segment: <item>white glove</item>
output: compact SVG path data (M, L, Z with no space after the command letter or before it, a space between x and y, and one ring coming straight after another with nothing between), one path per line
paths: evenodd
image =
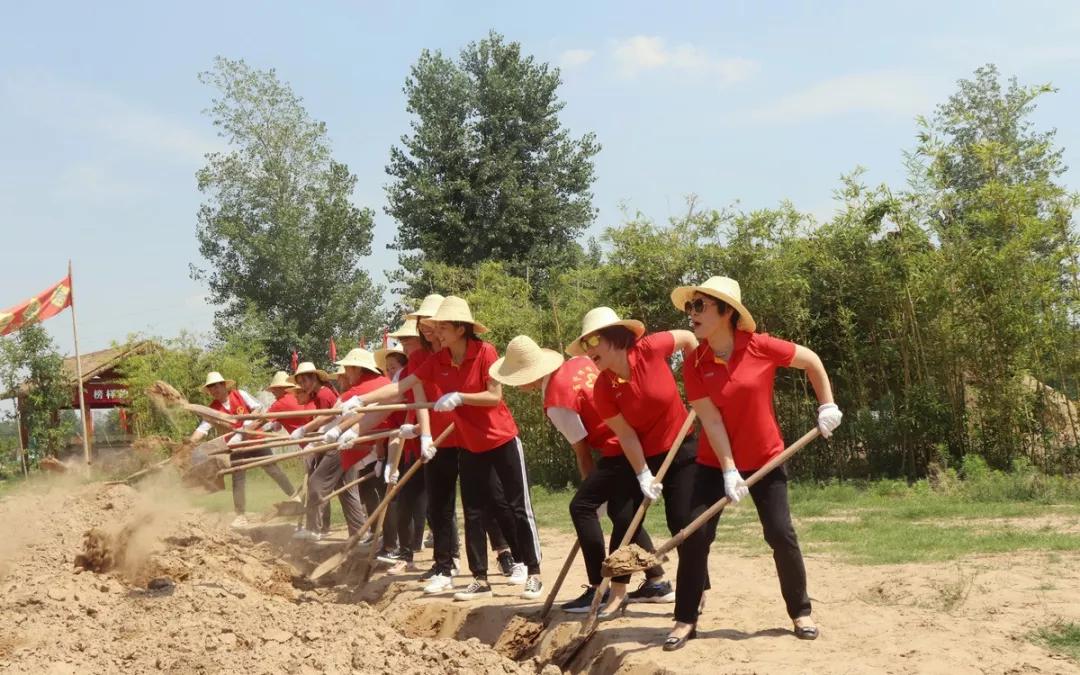
M300 440L305 436L306 432L305 428L302 426L297 428L290 433L290 438L294 440Z
M741 499L749 494L749 489L737 469L727 469L723 471L723 475L725 494L732 504L737 504Z
M662 494L662 484L654 482L655 479L650 469L646 467L636 476L641 490L645 497L655 502Z
M375 475L379 478L383 478L383 469L385 465L385 461L381 458L376 460L375 465L373 471Z
M818 407L818 428L822 436L827 439L830 438L834 430L840 425L842 418L842 414L836 403L827 403Z
M324 444L336 443L341 435L340 430L335 426L333 426L323 434L322 440Z
M359 437L359 434L353 427L340 434L338 438L339 449L348 449L352 447Z
M432 437L429 435L420 435L420 449L422 460L425 462L429 461L436 456L437 449L432 442Z
M397 483L399 478L399 473L397 469L387 464L383 470L383 480L388 485L393 485Z
M403 439L413 439L419 437L419 425L413 424L402 424L399 430L400 434Z
M231 435L229 439L225 442L227 447L232 447L238 443L243 442L244 438L240 433L236 433Z
M277 422L271 421L263 425L261 428L264 431L271 432L276 430L280 426Z
M457 392L451 392L441 396L435 404L433 409L438 412L448 412L452 411L463 403L462 395Z
M339 407L345 412L352 412L360 408L364 407L364 403L359 396L353 396L342 402Z

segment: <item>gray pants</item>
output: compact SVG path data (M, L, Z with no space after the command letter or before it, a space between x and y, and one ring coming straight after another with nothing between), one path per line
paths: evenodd
M359 478L361 471L360 464L355 464L347 471L343 471L340 457L336 452L324 454L309 477L309 496L307 508L308 529L316 531L325 531L329 526L327 509L319 508L319 504L329 494L343 485ZM358 531L364 521L364 511L358 488L353 487L338 496L350 535Z
M235 512L239 514L246 513L246 470L232 474L232 492ZM295 489L279 464L270 464L261 468L272 478L287 495L291 496ZM231 459L244 459L273 456L273 452L269 449L243 453L234 453Z

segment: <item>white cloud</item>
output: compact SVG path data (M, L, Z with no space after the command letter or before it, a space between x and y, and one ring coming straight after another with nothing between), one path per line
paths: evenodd
M595 51L584 49L569 49L560 54L558 60L560 67L567 69L578 67L588 63L595 55Z
M927 79L908 72L892 70L847 75L825 80L799 91L779 98L767 104L735 115L731 120L742 123L793 123L854 113L865 113L907 116L931 112L936 99L935 89Z
M175 118L92 87L78 83L60 80L48 75L23 72L0 81L0 98L8 108L51 126L65 133L77 132L95 136L130 149L144 152L186 163L201 163L206 153L222 149L222 144Z
M760 68L756 61L739 57L729 58L719 58L702 48L689 43L684 43L669 47L662 37L639 35L613 42L612 54L623 77L635 77L641 73L662 69L715 77L723 84L729 84L748 79Z

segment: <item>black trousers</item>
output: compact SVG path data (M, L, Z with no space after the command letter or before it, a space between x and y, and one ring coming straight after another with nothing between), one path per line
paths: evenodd
M807 591L805 566L790 516L786 469L780 466L767 474L756 484L750 488L750 495L756 509L765 539L772 550L781 590L789 617L793 619L811 614L812 607ZM679 561L677 577L675 621L696 624L701 596L707 587L707 568L709 549L715 537L719 514L689 537L679 548ZM694 485L691 518L697 517L725 495L722 469L700 466ZM745 479L753 472L741 472Z
M425 485L423 480L414 478L405 484L391 503L392 511L388 516L384 533L384 545L388 548L392 548L395 542L399 553L404 560L413 561L417 524L422 528L426 503ZM407 459L403 457L399 467L400 474L404 475L419 459Z
M442 574L450 576L456 554L456 530L455 515L459 456L463 451L458 447L439 448L435 456L425 464L424 469L428 519L433 534L434 560L435 568Z
M232 493L235 512L242 515L246 510L246 470L232 474ZM262 468L278 485L287 495L292 495L295 489L279 464L269 464ZM233 453L231 457L233 460L240 459L249 459L273 456L271 448L243 453Z
M596 462L596 467L582 482L569 505L570 515L579 540L590 585L597 586L602 582L601 566L606 554L603 533L597 511L606 502L608 515L612 525L609 548L612 552L618 548L632 520L642 496L633 469L624 455L614 457L602 457ZM637 531L632 542L649 552L655 550L643 524ZM658 578L664 575L663 567L658 565L646 571L647 578ZM613 578L615 582L628 583L630 576Z
M539 574L541 558L539 539L531 503L528 479L520 440L515 438L492 450L479 453L463 451L459 454L462 500L464 509L466 550L470 570L474 578L486 579L488 562L486 517L489 512L495 517L504 533L512 533L508 540L514 559L525 564L530 574ZM497 508L492 493L492 473L497 475L501 483L508 508Z

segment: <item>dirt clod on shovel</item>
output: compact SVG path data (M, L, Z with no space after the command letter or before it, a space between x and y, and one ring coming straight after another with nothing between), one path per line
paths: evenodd
M619 549L605 559L602 565L602 574L606 577L626 576L664 562L657 559L655 555L634 544L630 544Z
M494 646L495 650L513 660L521 660L536 641L546 626L537 618L532 618L518 615L513 617L499 637Z
M148 387L146 391L152 402L160 408L163 409L173 408L184 405L187 401L185 397L174 387L166 382L159 380Z

